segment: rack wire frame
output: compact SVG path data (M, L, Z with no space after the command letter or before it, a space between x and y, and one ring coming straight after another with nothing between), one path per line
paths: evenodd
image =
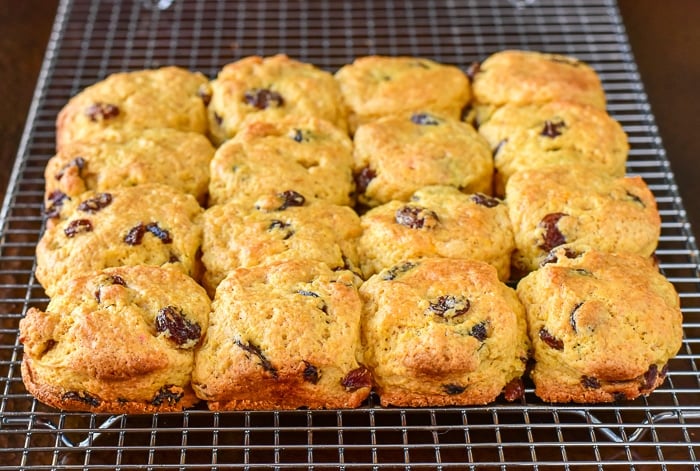
M614 0L500 0L320 1L101 0L61 0L0 218L0 470L51 469L371 469L700 469L700 283L697 248ZM661 269L680 293L684 318L684 340L680 354L670 362L666 384L646 398L607 405L561 405L541 403L528 386L524 399L515 404L499 401L484 407L405 409L381 408L374 397L357 410L212 413L201 408L180 413L139 416L60 412L36 402L24 389L19 370L23 350L18 340L18 322L30 306L44 307L49 300L33 276L35 246L42 232L43 167L54 152L54 120L61 107L74 93L114 72L176 64L214 76L222 65L247 55L283 53L332 71L362 55L376 54L421 56L467 68L470 63L507 47L571 54L591 64L600 73L608 98L608 112L622 124L632 144L627 173L641 175L655 193L662 219L662 233L657 253Z

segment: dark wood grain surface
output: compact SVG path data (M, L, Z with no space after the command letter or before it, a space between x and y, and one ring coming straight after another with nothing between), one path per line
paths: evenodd
M619 5L641 76L683 199L691 223L696 233L700 227L700 130L697 125L700 105L700 28L697 24L700 14L700 0L619 0ZM0 4L0 194L4 195L24 126L57 7L57 0L25 0L17 2L2 0Z
M0 194L4 198L8 180L10 176L35 87L50 34L58 2L57 0L26 0L20 1L0 0Z

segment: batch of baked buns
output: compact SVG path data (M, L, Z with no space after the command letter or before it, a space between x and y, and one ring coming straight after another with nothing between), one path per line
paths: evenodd
M661 224L654 196L641 177L625 176L628 142L621 125L607 114L601 79L590 66L571 57L526 51L502 51L463 68L416 57L364 56L332 73L285 56L247 57L224 66L215 78L174 66L113 74L74 95L57 116L57 151L45 168L45 229L36 247L36 277L50 298L48 306L30 308L20 323L23 380L27 390L43 403L60 409L115 413L177 411L200 405L216 410L360 407L373 391L383 406L413 407L487 404L497 400L522 401L529 385L542 401L591 403L632 400L661 386L683 338L679 296L654 262Z

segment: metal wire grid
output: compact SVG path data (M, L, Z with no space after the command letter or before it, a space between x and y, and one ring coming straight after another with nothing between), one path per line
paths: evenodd
M457 0L407 1L262 1L216 2L205 0L63 0L59 9L0 219L0 391L0 469L132 469L140 465L152 469L281 468L350 469L507 469L699 469L700 407L700 284L697 249L663 148L614 1ZM181 414L118 416L57 412L33 400L24 390L19 371L21 352L16 326L29 306L44 306L48 300L33 276L34 250L42 229L41 210L44 165L54 152L54 118L71 94L113 72L175 63L214 76L221 66L243 56L283 52L331 71L363 54L418 55L466 67L472 62L505 48L525 48L576 55L599 71L607 93L610 113L623 124L632 144L627 172L642 175L656 195L663 222L658 255L661 267L682 296L685 338L681 353L671 362L667 383L647 398L621 404L588 406L542 404L529 386L521 404L496 403L487 407L404 410L379 408L373 400L359 410L226 413L193 410Z

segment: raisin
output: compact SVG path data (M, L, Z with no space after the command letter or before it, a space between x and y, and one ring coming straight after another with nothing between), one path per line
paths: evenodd
M594 377L591 377L584 375L581 378L580 383L584 388L593 389L597 389L601 388L601 385L598 379Z
M296 231L290 230L288 231L287 231L283 237L283 240L287 240L293 236L295 232Z
M372 376L370 371L365 366L361 366L350 371L341 381L341 385L350 391L358 389L372 386Z
M52 192L48 195L49 202L50 200L52 204L57 205L63 204L64 200L70 197L67 195L59 190L56 190Z
M140 245L146 232L149 232L159 239L165 244L169 244L172 243L172 239L168 231L159 227L157 223L152 222L145 225L140 223L130 229L124 238L124 242L130 245Z
M244 98L244 102L249 105L261 110L267 109L268 107L278 108L284 105L284 98L278 93L268 89L254 89L245 92Z
M513 379L504 386L503 393L504 397L507 401L512 402L521 399L524 395L525 391L524 384L521 378L518 377Z
M626 191L626 193L627 197L636 203L642 205L640 206L645 207L645 205L642 199L638 196L628 191Z
M168 406L172 406L178 403L184 395L184 393L181 389L176 387L173 385L166 385L161 388L155 395L151 401L151 404L155 406L159 406L166 402Z
M51 350L57 345L56 341L52 339L48 339L45 343L41 352L39 355L42 356L46 354Z
M282 199L282 203L277 209L281 211L287 209L288 207L301 206L305 205L305 197L299 193L292 190L288 190L281 193L278 193L277 196Z
M66 199L70 199L66 194L58 190L55 190L48 195L48 200L52 203L45 209L44 213L45 217L50 218L54 218L59 216L61 208L65 202Z
M286 230L282 238L284 240L288 239L294 235L295 231L291 229L291 224L284 222L280 220L275 219L270 222L268 227L268 231L279 230Z
M328 314L328 307L325 301L321 300L321 302L319 306L317 306L318 309L325 314Z
M565 237L559 230L557 226L558 221L568 214L557 212L559 213L551 213L544 216L538 225L538 227L544 228L543 240L538 247L548 252L554 248L567 242L566 241Z
M439 221L437 214L433 211L417 206L410 206L406 205L398 209L395 213L395 222L403 226L413 229L420 229L425 228L429 229L435 227Z
M442 388L445 393L449 395L455 395L460 394L464 392L466 388L462 386L455 384L449 383L451 384L446 384L442 385Z
M652 364L647 371L642 377L643 381L642 385L639 390L646 390L648 391L653 389L655 385L658 378L658 368L656 364Z
M85 113L92 122L95 122L103 120L107 120L116 117L120 114L120 110L118 106L113 104L97 102L85 108Z
M497 206L500 204L500 200L480 193L476 193L471 195L470 199L475 203L484 206L488 208L492 208Z
M156 332L161 333L180 347L189 348L198 343L201 337L201 328L198 323L187 320L182 310L173 306L167 306L159 310L155 318L155 324Z
M473 81L475 76L480 72L481 65L480 62L472 62L466 71L466 74L470 81Z
M298 290L297 293L303 296L306 296L315 298L319 298L320 300L320 304L316 307L320 310L325 314L328 314L328 307L326 303L321 297L319 294L312 291L304 290Z
M103 286L117 285L126 286L126 282L121 276L117 275L109 275L93 294L99 304L101 301L101 290Z
M217 113L215 112L214 111L213 116L215 121L218 126L221 126L223 122L223 117Z
M376 172L369 167L364 167L358 172L354 173L354 178L356 186L356 189L359 194L363 194L365 193L370 182L377 176Z
M84 391L77 392L73 391L69 391L62 395L62 400L66 400L79 401L94 407L98 407L102 402L96 397Z
M564 344L562 340L555 337L548 331L544 328L539 329L539 338L546 344L552 348L559 350L563 350Z
M143 237L146 231L146 225L140 223L133 227L132 227L124 238L124 242L130 245L141 245Z
M434 126L439 125L439 121L433 116L427 113L414 113L410 118L413 123L417 125L430 125Z
M540 267L550 263L554 263L558 262L558 257L555 251L551 251L542 261L540 264ZM572 259L576 258L581 255L581 253L573 250L568 247L563 249L563 253L566 258Z
M550 138L554 138L562 134L562 129L567 125L562 121L558 122L554 122L546 120L544 124L543 130L542 130L540 135Z
M667 375L669 367L668 363L666 363L662 368L660 375L664 379Z
M67 170L74 167L78 169L79 176L84 167L86 162L83 157L78 156L70 161L61 168L55 175L55 180L59 180L63 177Z
M428 309L434 314L445 319L451 319L466 314L470 308L470 304L469 300L463 297L457 297L450 295L445 295L437 298L434 302L430 302Z
M305 142L310 142L311 138L310 132L301 129L297 129L295 128L292 133L290 137L296 142L300 143Z
M305 366L303 374L304 381L309 382L313 384L317 384L319 380L319 375L318 368L306 361L304 361Z
M117 275L109 275L108 280L113 284L124 286L126 286L126 282L125 281L121 276Z
M260 366L266 371L271 374L272 378L277 378L277 370L262 352L260 347L251 342L243 343L240 339L236 339L234 342L236 346L237 346L246 352L258 358L260 362Z
M168 231L159 227L157 223L153 222L146 225L146 230L161 240L162 243L167 244L172 243L172 239Z
M87 199L78 205L78 210L89 213L93 214L106 207L110 205L112 201L112 195L109 193L98 193L95 197Z
M488 336L487 325L487 321L483 321L474 325L470 331L469 335L473 337L482 342L485 341Z
M174 254L171 253L168 260L169 263L178 263L180 260L178 256Z
M577 325L576 316L577 312L581 307L584 303L582 302L575 305L570 314L570 324L574 332L577 332Z
M403 274L413 268L417 266L414 262L405 262L401 264L394 266L389 269L383 274L382 279L386 281L390 281L395 279L399 276Z
M64 232L67 237L72 238L78 234L87 232L91 232L93 229L92 223L87 219L78 219L71 221L65 229Z
M290 224L280 220L274 219L272 219L268 227L268 231L277 230L288 228L292 225Z
M492 154L494 158L495 158L503 147L508 141L508 139L504 139L500 141L492 151Z
M542 267L548 264L553 263L557 263L558 261L558 256L553 252L549 252L545 258L540 262L539 266Z

